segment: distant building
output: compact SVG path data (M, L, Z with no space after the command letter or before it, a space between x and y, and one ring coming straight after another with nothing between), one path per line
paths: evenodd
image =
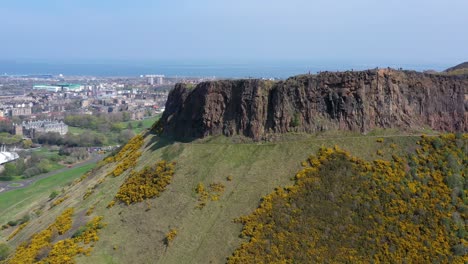
M61 90L62 88L61 86L51 85L34 85L33 88L35 90L40 90L52 92L57 92Z
M64 91L78 92L83 91L85 87L83 85L77 84L72 84L64 83L62 84L58 84L62 89Z
M150 85L154 85L155 83L155 79L156 81L156 85L162 85L164 82L163 78L166 77L163 75L145 75L145 77L149 79L146 80L148 80L148 84Z
M165 76L162 75L160 75L156 77L156 84L158 85L162 85L163 83L163 77Z
M0 165L17 159L19 158L19 156L16 152L12 152L8 151L7 150L5 146L1 146L0 149Z
M32 110L31 107L19 107L15 108L12 108L10 111L10 115L11 117L20 116L28 116L32 114Z
M14 134L17 135L23 136L23 126L20 124L13 124L14 126Z
M40 121L35 121L23 122L21 126L22 126L22 132L24 136L29 136L27 137L33 138L39 133L55 132L61 134L59 135L64 135L68 133L68 126L61 121L49 120L38 120ZM15 130L16 132L16 127Z
M84 86L79 84L75 84L61 83L62 84L50 85L34 85L33 88L35 90L43 90L51 92L67 91L71 91L76 92L83 91L85 87Z

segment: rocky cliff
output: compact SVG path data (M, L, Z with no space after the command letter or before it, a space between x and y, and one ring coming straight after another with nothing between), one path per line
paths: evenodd
M285 81L275 82L260 80L233 80L202 82L192 89L183 84L178 84L170 93L163 116L157 126L163 135L181 139L191 139L204 137L210 135L241 135L260 140L272 133L303 132L314 132L335 129L359 131L364 133L375 128L394 128L409 129L426 127L443 131L467 131L468 105L466 98L468 94L468 76L448 76L427 74L409 71L399 71L386 69L355 72L325 72L315 75L303 75L290 78Z

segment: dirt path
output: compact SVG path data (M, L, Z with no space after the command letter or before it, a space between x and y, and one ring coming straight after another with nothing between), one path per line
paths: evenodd
M8 181L4 182L0 182L0 193L16 189L24 188L27 187L37 181L51 176L60 173L65 172L71 168L65 167L63 168L46 173L35 176L31 178L26 179L19 181L12 182ZM82 162L73 165L72 169L73 168L81 167L89 164L96 163L101 160L104 156L104 155L95 154L92 158Z

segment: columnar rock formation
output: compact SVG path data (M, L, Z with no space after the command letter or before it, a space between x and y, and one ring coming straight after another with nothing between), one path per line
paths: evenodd
M272 133L303 132L307 133L335 129L358 131L364 133L376 128L392 128L409 129L425 127L443 131L467 131L468 105L466 98L468 94L468 76L451 76L427 74L409 71L400 71L386 69L355 72L325 72L315 75L303 75L290 78L285 81L277 82L261 80L232 80L203 82L192 89L183 84L178 84L170 94L166 105L166 109L158 125L164 135L180 139L191 139L204 137L210 135L241 135L260 140Z

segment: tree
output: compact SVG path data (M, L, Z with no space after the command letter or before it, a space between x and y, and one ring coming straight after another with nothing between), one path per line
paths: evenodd
M32 144L33 146L33 141L32 143L31 139L26 139L22 141L23 145L23 148L27 149L31 148Z
M115 123L114 125L113 123L111 130L115 132L118 132L123 130L124 129L124 125L123 124Z
M125 122L130 120L130 113L128 112L122 112L122 121L123 121Z
M12 122L11 122L7 120L4 120L0 121L0 132L11 132L13 128Z
M124 130L122 130L119 134L118 141L121 143L125 143L127 142L135 136L135 134L132 130L128 129Z
M4 165L5 169L3 173L4 175L12 177L13 176L17 175L17 172L15 164L13 162L9 162Z

